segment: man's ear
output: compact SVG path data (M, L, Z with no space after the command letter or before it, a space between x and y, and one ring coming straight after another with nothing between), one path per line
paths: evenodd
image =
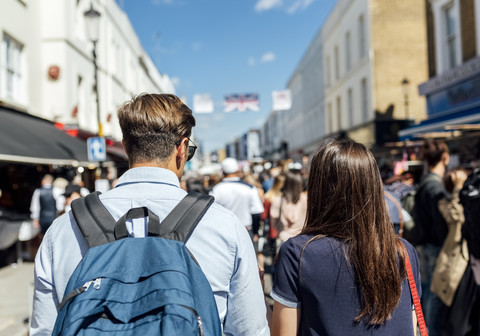
M186 162L186 157L187 153L186 152L188 147L187 146L184 142L189 140L186 138L184 138L181 143L177 146L176 147L176 159L177 169L181 169L180 168L182 165L182 161L184 161L183 164Z
M442 160L445 166L448 166L450 162L450 156L448 152L444 152L442 155Z

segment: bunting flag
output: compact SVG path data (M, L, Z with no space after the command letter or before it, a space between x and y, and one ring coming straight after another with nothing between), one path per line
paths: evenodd
M224 104L224 112L231 112L237 110L240 112L245 112L246 110L259 111L259 101L258 94L233 94L225 96Z
M210 95L208 94L194 94L193 101L193 109L194 113L213 113L214 109L214 105Z
M271 108L274 110L280 111L281 110L288 110L290 109L292 105L291 96L291 91L288 89L281 91L273 91L272 94L273 107Z

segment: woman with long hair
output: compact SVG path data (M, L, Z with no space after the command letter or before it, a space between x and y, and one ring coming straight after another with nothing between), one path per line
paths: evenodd
M282 192L282 196L273 202L270 210L271 224L280 228L281 230L279 236L281 243L298 234L302 229L304 225L307 206L307 195L303 191L303 179L301 175L290 172L289 171L285 176L285 180Z
M308 204L305 225L301 233L285 242L281 247L276 267L275 283L271 295L275 299L271 335L414 335L414 325L416 321L412 313L412 302L405 267L404 245L408 253L416 283L420 287L419 269L417 255L412 245L396 236L385 205L382 180L374 157L365 146L350 140L341 139L323 145L313 157L308 184Z

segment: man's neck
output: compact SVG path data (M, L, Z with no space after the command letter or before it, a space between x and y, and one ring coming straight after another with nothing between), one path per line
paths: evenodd
M130 168L150 167L159 168L163 168L168 169L167 166L167 165L156 162L147 162L145 163L135 163L130 166Z
M441 177L443 177L445 173L446 168L444 164L441 162L438 163L438 164L432 167L429 167L429 171L436 174Z

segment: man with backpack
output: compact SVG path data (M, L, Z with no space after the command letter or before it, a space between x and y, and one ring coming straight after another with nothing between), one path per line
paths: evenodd
M130 168L118 181L115 188L99 196L95 193L72 203L73 212L69 212L55 221L46 235L35 260L34 304L30 335L71 334L78 333L81 328L86 336L108 330L115 334L184 334L187 323L198 327L197 335L269 335L265 304L253 247L247 231L233 213L215 203L209 206L199 201L210 196L187 195L179 183L186 162L193 157L196 147L189 139L195 120L190 109L175 96L163 94L143 94L134 98L119 109L118 116L123 135L123 143L129 159ZM92 227L84 224L88 217L95 217L100 234L93 234ZM79 323L73 314L91 314ZM157 329L145 329L147 324L157 324ZM188 230L182 230L177 223L187 224ZM64 331L76 322L75 331ZM161 232L169 225L174 227L173 231ZM196 227L189 222L192 217L196 220ZM89 324L95 325L96 330L89 331ZM184 320L177 320L180 315L185 316ZM108 297L119 294L115 300ZM208 288L202 287L205 279ZM193 198L193 206L187 205ZM184 295L190 291L192 297ZM209 305L213 301L213 310Z

